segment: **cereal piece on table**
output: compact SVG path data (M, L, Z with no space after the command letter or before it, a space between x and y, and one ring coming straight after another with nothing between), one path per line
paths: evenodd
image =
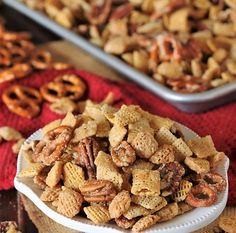
M211 169L214 170L215 170L224 159L226 156L224 152L218 152L214 155L209 157L208 160L210 164Z
M24 144L25 140L25 138L23 138L19 139L14 145L13 143L12 149L13 153L18 154L22 145Z
M131 124L137 122L141 117L140 113L137 110L138 107L134 105L126 106L128 105L122 105L120 109L114 114L114 124L116 125L123 126L123 127L129 124Z
M60 161L56 161L55 163L49 172L46 179L46 183L48 186L52 188L56 186L59 182L60 181L63 169L63 163Z
M22 138L23 137L22 134L13 128L6 126L2 126L4 127L0 127L0 137L5 140L8 141L18 140Z
M146 216L140 219L133 225L132 230L132 231L136 232L140 232L144 230L149 228L154 225L159 221L160 217L156 215L150 215Z
M21 233L21 231L18 231L18 227L16 222L12 221L2 221L4 222L0 222L0 232L3 233Z
M172 196L173 200L177 202L180 202L185 200L189 191L190 191L192 187L192 183L186 180L182 180L181 179L180 184L178 188L174 194Z
M83 185L84 181L85 181L83 169L79 166L70 162L67 162L63 167L63 175L64 185L69 188L76 189L74 190L79 190L80 186Z
M73 190L72 189L64 188L59 194L58 198L57 211L62 214L70 218L74 217L75 215L79 213L83 202L83 198L81 194L80 193Z
M219 227L225 231L226 232L231 233L235 233L236 231L236 216L231 216L233 217L227 216L221 216L219 220Z
M97 171L96 176L98 180L108 180L114 183L114 184L118 190L120 190L122 186L123 182L123 178L121 173L118 172L117 168L114 164L112 160L111 156L101 151L100 151L97 156L94 163L97 167Z
M107 207L99 206L88 206L83 209L88 219L89 219L95 223L98 224L100 224L108 222L111 218Z
M136 137L135 137L131 143L132 146L136 152L139 157L144 158L150 158L156 151L158 147L158 143L157 142L153 136L153 135L147 132L141 132L139 133L138 133Z
M170 144L174 143L177 139L170 131L169 129L165 127L161 127L157 133L156 132L155 137L159 145Z
M125 166L126 167L133 164L135 162L136 158L135 152L133 148L125 141L123 141L117 146L112 148L111 153L112 159L116 166L121 167Z
M80 127L75 129L74 134L74 136L72 140L73 143L79 142L81 140L87 137L93 136L96 135L97 129L97 123L95 121L91 120L91 121L86 122L88 123L83 123Z
M135 219L130 219L130 220L126 218L123 216L120 217L115 219L116 224L121 228L126 229L128 229L132 227L136 221Z
M32 163L29 165L30 166L26 168L21 170L19 174L17 175L20 177L33 177L39 174L45 166L44 164L40 163Z
M133 195L132 198L131 197L133 203L140 205L146 208L147 209L152 209L150 210L157 208L162 203L164 198L160 196L141 196Z
M217 152L217 150L216 150L212 139L211 136L208 135L208 136L200 138L193 139L188 141L187 143L190 148L195 155L199 158L207 158L207 157L215 155Z
M206 173L210 171L210 164L208 160L204 159L188 157L186 157L184 161L185 164L192 170L199 174L202 173Z
M159 222L163 222L174 218L174 217L178 215L178 205L175 201L174 203L169 204L164 207L156 213L160 218Z
M80 118L75 116L75 115L72 114L72 112L67 112L66 116L62 120L60 125L65 126L70 126L68 127L75 128L82 120L81 116Z
M127 212L130 206L131 200L130 196L128 191L122 190L124 191L119 192L114 198L109 205L109 211L111 218L118 218L123 214Z
M155 153L151 156L149 160L153 163L156 164L163 164L173 162L175 160L174 149L172 145L169 145L165 144L161 146L160 146Z
M46 188L42 193L40 197L41 200L47 202L51 202L55 201L58 197L60 192L62 191L61 187L57 187L49 188L51 187L46 187Z
M132 194L137 195L141 195L146 196L159 195L160 193L160 175L159 171L155 170L148 170L134 169L132 172L133 177L133 181L131 191Z
M181 215L193 209L194 207L191 206L185 202L179 202L178 205L178 215Z
M109 141L111 146L114 147L118 145L120 143L121 143L125 136L127 132L127 129L126 128L122 126L114 125L111 129L109 133Z
M49 123L42 128L43 135L45 135L50 131L60 126L62 121L61 119L56 119L58 120L55 120Z
M148 215L150 211L147 209L139 205L131 204L127 212L123 214L124 217L130 220L131 219L133 219L140 216L144 216Z
M69 112L74 112L78 110L78 105L73 101L66 97L62 97L64 98L59 99L52 103L51 103L49 107L51 111L57 113L57 114L61 114L63 115Z
M179 162L184 160L187 157L192 156L193 153L192 152L188 146L183 140L182 138L178 138L172 145L174 148L175 156L175 160L179 161Z

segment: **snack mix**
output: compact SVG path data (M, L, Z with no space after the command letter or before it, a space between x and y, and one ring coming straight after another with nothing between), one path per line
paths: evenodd
M29 163L28 167L22 170L18 176L24 179L31 179L41 190L41 200L47 202L60 213L70 218L77 216L75 215L85 216L96 224L103 224L113 220L120 227L124 229L130 228L135 232L140 232L156 224L173 219L177 216L198 207L207 207L213 205L217 200L218 194L226 189L226 181L221 175L216 173L215 168L225 157L224 153L217 151L212 140L211 136L186 140L175 122L167 118L163 118L145 111L138 106L132 105L122 105L119 110L107 104L101 103L100 104L87 100L85 103L83 112L78 116L68 112L64 119L51 122L42 129L43 135L41 140L26 143L22 146L23 156Z
M236 5L235 0L116 0L21 0L31 8L42 11L58 23L67 28L81 35L94 44L101 48L106 52L117 56L125 62L159 82L177 92L186 93L191 93L202 92L232 82L236 80Z

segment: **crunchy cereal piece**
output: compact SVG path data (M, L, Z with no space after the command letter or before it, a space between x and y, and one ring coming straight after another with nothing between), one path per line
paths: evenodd
M86 123L83 123L80 127L75 129L74 134L74 136L72 140L73 143L79 142L81 140L87 137L93 136L96 135L97 129L97 125L96 121L91 120Z
M194 207L191 206L185 202L179 202L178 205L178 215L181 215L193 209Z
M199 174L202 173L206 173L210 171L210 164L208 160L204 159L188 157L186 157L184 161L185 164L192 170Z
M58 212L70 218L74 217L75 215L79 213L82 205L83 199L82 195L80 193L73 190L72 189L64 188L59 194L58 198L57 209Z
M118 172L117 168L112 161L112 160L111 156L107 154L102 151L100 151L97 156L94 162L97 167L97 171L96 176L98 180L108 180L114 183L114 184L118 190L120 190L122 186L123 182L123 178L121 174Z
M169 203L167 201L163 196L160 201L155 208L150 210L150 214L154 214L155 213L164 207Z
M61 25L67 28L72 28L73 25L75 20L74 16L72 12L69 8L65 7L59 11L55 16L55 21Z
M83 209L88 219L89 219L95 223L98 224L100 224L108 222L111 218L107 207L101 206L88 206Z
M154 166L154 164L150 162L148 162L144 160L140 159L136 159L136 160L133 165L132 165L128 167L124 167L122 168L125 173L130 174L132 173L132 170L137 169L143 169L152 170L152 169Z
M91 118L97 122L102 122L106 120L106 118L104 114L101 109L101 105L93 103L92 101L88 100L86 102L85 108L83 114L83 115L87 116Z
M188 17L189 17L190 9L191 8L185 7L187 8L182 8L173 12L170 16L169 18L169 22L168 29L173 32L177 32L175 31L182 32L188 32L190 28Z
M159 75L160 73L160 75L170 79L175 79L173 78L179 77L183 75L183 69L178 62L162 62L159 66L158 64L157 71Z
M126 141L122 141L119 145L113 148L112 149L111 154L113 162L119 167L123 167L124 166L126 167L133 164L136 159L135 151L134 150Z
M158 164L163 164L173 162L175 160L174 149L172 145L167 145L165 144L163 145L157 149L157 151L151 156L149 160L153 163Z
M61 119L56 119L58 120L55 120L49 123L42 128L43 135L45 135L50 131L60 126L62 121Z
M172 145L173 145L175 153L175 160L179 161L179 162L184 160L186 156L187 157L192 156L193 153L192 152L188 146L183 140L182 138L178 138Z
M140 205L146 208L146 209L150 209L152 210L158 208L156 207L161 207L163 204L163 198L164 200L166 199L160 196L141 196L133 195L132 198L132 202L136 204ZM157 209L156 211L158 211Z
M109 211L111 219L112 218L118 218L123 214L128 211L129 207L130 207L131 199L128 191L122 190L124 191L119 192L114 198L111 202L109 206Z
M45 190L46 186L47 188L46 181L46 176L45 174L41 174L42 172L38 175L34 176L33 180L34 184L36 184L41 190Z
M133 225L132 230L132 231L136 232L140 232L144 230L149 228L154 225L159 221L160 217L156 215L150 215L143 217L140 219Z
M31 163L30 166L24 169L22 169L18 175L18 176L22 178L23 177L33 177L39 174L45 166L44 164L40 163Z
M216 150L212 139L211 136L208 135L208 136L200 138L193 139L188 141L187 143L190 148L195 155L199 158L207 158L207 157L215 155L217 152L217 150Z
M148 170L134 169L132 172L133 177L133 181L131 191L132 194L137 195L141 195L146 196L159 195L160 193L160 175L159 171L155 170Z
M74 164L71 162L67 162L63 167L63 173L64 185L69 188L76 189L74 190L79 190L80 186L83 185L84 181L85 181L83 169L79 166Z
M154 134L154 130L151 128L148 120L144 118L142 118L136 122L132 124L129 124L128 127L128 135L127 142L131 143L136 136L139 132L148 132L152 134L152 135Z
M60 125L64 126L68 126L74 128L76 127L78 123L82 121L82 118L80 117L76 117L76 116L71 113L73 112L67 112L66 116L62 120Z
M109 141L111 146L114 147L120 144L124 138L127 132L127 129L124 127L118 125L114 125L111 129L109 133Z
M98 122L97 121L97 126L96 137L108 137L110 132L111 128L110 124L108 120L104 119L104 121Z
M172 196L173 200L177 202L180 202L185 200L189 191L190 191L192 187L192 183L186 180L182 180L181 179L180 184L178 188L174 194Z
M174 218L174 217L178 215L178 205L175 201L174 203L168 204L168 205L164 207L156 213L160 218L159 222L163 222Z
M219 227L222 229L226 232L231 233L235 233L236 231L236 216L221 216L219 220Z
M156 151L158 147L158 143L157 142L153 136L153 135L147 132L141 132L137 134L137 135L134 139L131 144L134 149L139 157L144 158L150 158Z
M132 227L136 221L135 219L130 219L130 220L126 218L123 216L120 217L115 219L116 224L121 228L126 229L128 229Z
M137 106L133 105L128 106L124 105L122 105L120 109L114 115L114 124L116 125L123 126L123 127L129 124L131 124L137 122L141 117L140 113L137 110Z
M55 163L49 172L46 179L46 184L50 187L52 188L56 186L58 183L60 181L63 169L63 163L60 161L56 161Z
M12 127L4 126L2 127L0 127L0 137L5 140L8 141L18 140L22 138L22 134L13 128Z
M18 154L22 145L24 144L25 140L25 138L23 138L19 139L14 145L13 143L12 150L14 154Z
M109 120L110 123L114 124L114 118L115 118L114 114L118 111L117 109L106 104L103 104L101 107L101 112L103 113L107 120Z
M170 120L172 119L162 117L155 115L150 114L149 119L150 117L150 124L151 126L154 130L156 132L158 131L163 127L169 130L173 127L174 123L174 121Z
M66 97L62 97L64 98L61 98L52 103L51 103L49 107L51 111L56 113L64 115L65 114L69 112L74 112L78 110L78 106L75 102L70 99Z
M57 200L58 197L60 192L62 191L61 187L57 187L49 188L51 187L46 187L46 188L42 193L40 197L41 200L47 202L52 202L56 200Z
M218 152L214 155L209 157L208 160L210 164L211 169L214 170L215 170L224 159L226 155L225 154L224 152Z
M149 214L149 210L139 205L131 204L127 212L123 214L125 218L130 219L128 220L133 219L140 216L145 216Z
M170 131L170 130L164 127L161 127L157 133L156 132L155 137L159 145L170 144L174 143L177 139Z

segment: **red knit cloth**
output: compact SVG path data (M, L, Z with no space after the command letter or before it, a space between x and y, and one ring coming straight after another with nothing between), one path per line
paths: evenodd
M124 104L138 104L146 110L164 117L169 117L183 124L192 129L201 136L211 134L218 150L223 151L228 155L231 161L229 172L229 179L230 187L228 205L236 205L236 118L236 102L224 106L205 113L197 114L190 114L181 112L151 93L133 84L125 82L119 82L109 81L101 78L96 75L82 71L71 70L63 71L57 71L52 70L35 74L28 78L14 82L28 86L35 87L39 87L43 84L53 80L57 75L65 73L74 73L79 75L88 83L88 90L87 97L95 101L101 101L110 90L115 94L115 101L116 105ZM50 111L47 103L43 104L41 113L38 117L31 120L19 117L8 110L0 99L0 126L10 126L15 128L21 132L26 138L39 128L60 116ZM9 189L13 187L13 180L16 170L16 157L11 150L12 143L8 142L4 142L0 144L0 189ZM13 83L0 84L0 95L2 95L3 90Z

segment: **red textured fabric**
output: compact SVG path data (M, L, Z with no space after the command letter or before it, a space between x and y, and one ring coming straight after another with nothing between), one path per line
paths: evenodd
M116 105L124 104L139 104L146 110L164 117L169 117L183 124L192 129L201 136L211 134L218 150L223 151L230 157L229 181L230 185L228 205L236 205L236 116L236 102L224 106L205 113L197 114L190 114L181 112L151 93L134 84L121 81L122 82L116 82L105 80L93 74L82 71L71 70L65 71L56 71L52 70L32 75L31 77L14 82L33 87L39 87L43 84L53 80L57 75L65 73L74 73L79 75L88 83L88 92L86 97L96 101L101 101L110 90L115 94L115 101ZM60 116L50 111L47 103L43 103L42 112L38 117L31 120L19 117L9 111L0 99L0 126L11 126L17 129L26 137L44 125ZM13 187L13 180L16 169L16 157L11 151L12 143L3 142L5 143L0 144L0 189L9 189ZM2 94L3 90L11 84L7 83L0 85L0 95Z

